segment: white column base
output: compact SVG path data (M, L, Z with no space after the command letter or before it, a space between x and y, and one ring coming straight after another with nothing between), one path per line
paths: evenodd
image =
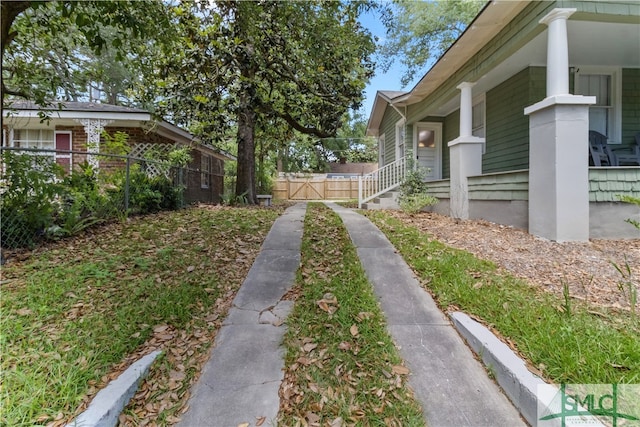
M530 117L529 184L529 232L534 235L556 241L589 241L589 199L588 152L589 104L595 103L594 97L563 95L548 98L524 110Z
M461 136L447 143L450 148L450 215L455 218L464 219L469 219L469 214L468 177L482 175L482 151L485 139L472 136Z

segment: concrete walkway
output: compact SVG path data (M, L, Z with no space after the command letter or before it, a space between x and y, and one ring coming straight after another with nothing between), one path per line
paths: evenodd
M462 427L501 426L526 426L514 407L490 379L484 369L427 292L422 289L411 270L382 232L365 217L349 209L333 204L329 204L341 217L357 250L358 256L380 302L386 317L389 331L411 373L409 383L422 406L427 425L431 427L452 426Z
M492 381L452 326L427 293L419 285L408 266L381 232L366 218L352 210L329 204L343 219L368 277L374 288L386 316L389 330L411 372L409 383L422 406L428 427L455 426L525 426L515 409ZM193 391L188 410L179 426L236 427L244 422L253 427L259 419L265 418L264 425L275 425L279 404L278 390L283 378L283 350L280 345L285 331L282 323L291 309L291 303L280 299L293 284L300 259L300 249L306 204L297 204L286 211L274 224L263 245L262 250L241 287L226 320L217 337L211 357Z
M276 220L264 242L260 253L252 266L235 299L223 326L217 335L212 354L192 392L188 410L178 425L197 427L236 427L244 423L254 426L259 419L265 418L264 426L273 425L279 408L278 391L284 375L284 351L281 344L285 331L283 323L291 308L293 302L280 300L294 283L296 272L299 266L304 217L307 204L301 203L287 209L283 215Z

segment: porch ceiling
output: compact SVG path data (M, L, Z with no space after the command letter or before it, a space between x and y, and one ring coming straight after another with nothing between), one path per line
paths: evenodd
M640 24L628 24L571 20L568 20L569 56L569 62L571 67L591 66L595 67L608 66L636 68L640 67ZM547 32L545 31L535 37L521 49L512 55L478 80L473 88L474 95L486 92L528 66L546 66L546 54ZM459 108L460 97L458 92L454 98L439 106L435 106L432 115L445 116Z

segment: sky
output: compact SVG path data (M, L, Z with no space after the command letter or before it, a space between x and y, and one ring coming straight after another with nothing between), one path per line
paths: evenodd
M376 74L365 88L365 98L361 109L367 119L369 118L377 90L401 90L408 91L412 89L417 81L413 81L403 88L400 81L405 68L396 60L388 72L383 73L380 64L376 68ZM368 29L373 35L378 37L380 44L384 42L386 33L386 29L377 12L373 11L361 15L360 20L361 24ZM420 78L421 74L416 80Z

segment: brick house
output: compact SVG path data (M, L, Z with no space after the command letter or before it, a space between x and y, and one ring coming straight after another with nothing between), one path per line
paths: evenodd
M70 171L87 160L98 170L108 170L125 167L125 159L90 156L83 154L88 152L99 153L105 144L104 131L112 137L119 131L127 135L127 143L131 146L130 156L143 159L149 150L165 152L177 146L190 146L192 160L187 169L188 173L181 178L186 187L185 201L189 203L198 202L216 203L220 201L220 196L224 191L224 162L235 158L197 139L190 133L164 120L155 120L150 113L142 109L98 103L80 102L60 102L61 109L54 107L44 111L49 118L45 120L40 119L41 109L31 102L13 102L10 109L2 110L3 124L2 145L6 147L32 148L52 151L43 153L53 156L58 164Z

